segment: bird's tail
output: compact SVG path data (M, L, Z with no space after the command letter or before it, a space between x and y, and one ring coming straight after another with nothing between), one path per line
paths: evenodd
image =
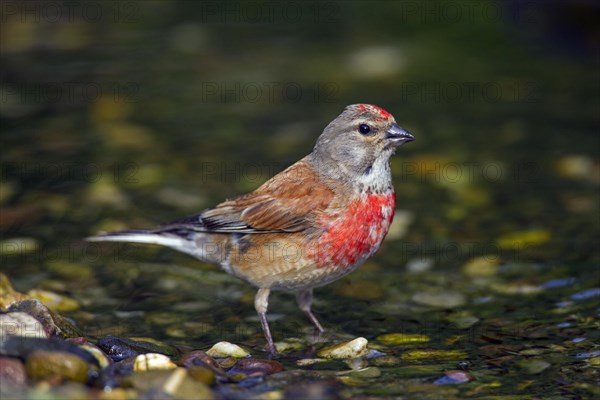
M152 230L127 230L104 233L94 236L88 237L84 240L92 242L123 242L161 245L190 255L200 260L220 264L224 259L227 254L223 251L226 247L213 240L212 235L201 232L194 231L181 226L166 226Z
M180 236L164 232L158 232L150 230L122 230L124 231L119 231L104 233L94 236L88 237L84 240L92 242L103 242L107 241L114 242L123 242L138 243L155 244L173 248L179 250L185 244L186 240Z
M204 261L219 261L221 258L215 258L216 254L205 252L205 246L198 246L196 241L184 236L169 232L165 232L148 230L125 230L105 233L94 236L88 237L84 240L91 242L122 242L137 243L161 245L190 255ZM203 239L197 236L196 237L201 242Z

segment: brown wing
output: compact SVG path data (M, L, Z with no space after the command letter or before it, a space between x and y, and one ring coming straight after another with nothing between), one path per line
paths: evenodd
M276 175L252 193L221 203L214 208L164 225L156 230L162 232L167 231L184 235L193 231L200 232L239 233L298 232L311 227L318 213L327 208L333 199L334 194L332 190L317 179L317 175L303 159L284 171Z
M301 160L265 183L255 191L247 195L221 203L216 208L202 212L202 220L208 225L214 224L223 227L228 226L234 230L248 228L259 231L274 231L297 232L305 229L312 225L318 213L328 207L334 194L331 189L318 180L316 173L311 169L305 161Z

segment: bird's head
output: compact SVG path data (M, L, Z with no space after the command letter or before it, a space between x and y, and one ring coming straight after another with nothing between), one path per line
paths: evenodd
M399 126L391 114L378 106L367 104L354 104L346 107L343 112L328 125L318 139L310 157L315 161L319 162L323 168L335 167L341 171L351 175L367 175L374 172L376 168L387 168L390 157L399 146L414 140L414 135Z

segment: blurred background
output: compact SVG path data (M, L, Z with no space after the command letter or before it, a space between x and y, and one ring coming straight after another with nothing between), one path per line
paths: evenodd
M0 130L2 171L0 196L1 268L18 290L40 289L75 301L65 312L90 336L113 334L146 337L204 347L219 338L259 344L262 339L252 306L253 289L200 262L168 250L145 246L87 244L80 239L103 230L148 227L210 207L220 201L251 190L310 151L321 130L350 103L374 103L389 111L418 139L399 150L391 162L399 205L392 231L378 254L354 275L316 292L316 309L328 326L349 334L371 336L400 329L423 331L422 310L459 309L478 318L506 318L517 325L537 314L540 320L565 318L564 312L548 313L559 300L599 286L600 239L599 80L600 5L593 1L314 1L298 2L172 1L1 2ZM306 324L288 295L275 295L272 309L276 335L283 336ZM447 339L443 326L448 312L431 311L429 327L439 343ZM569 311L583 317L598 317L594 307L587 303ZM548 293L543 282L562 281Z

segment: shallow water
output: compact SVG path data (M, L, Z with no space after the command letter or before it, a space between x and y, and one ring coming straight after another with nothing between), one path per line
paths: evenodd
M53 23L48 7L36 2L28 15L14 2L3 10L2 43L2 218L1 269L21 293L40 288L74 299L78 307L58 310L76 324L86 337L149 337L182 349L207 349L220 339L243 345L261 358L264 339L253 306L253 289L213 267L166 249L138 245L88 244L80 239L100 231L130 227L145 228L210 207L225 198L248 191L309 152L321 129L348 104L367 101L388 109L418 140L401 148L391 162L399 202L395 225L377 255L349 277L315 291L315 311L328 332L317 338L289 294L272 294L270 318L276 340L301 339L302 346L281 359L287 370L306 370L300 378L271 379L244 388L254 395L288 387L289 381L311 386L318 373L339 397L402 396L409 398L518 398L541 395L551 398L588 398L597 393L600 236L599 197L597 44L586 16L597 11L592 5L502 6L503 18L487 17L481 9L458 1L459 18L435 3L398 2L379 7L357 2L299 3L300 17L282 16L282 5L258 3L263 17L257 22L243 2L221 10L219 3L161 2L87 3L102 10L102 17L94 18L80 10ZM349 370L341 361L298 368L297 359L314 357L319 347L360 336L386 355L367 360L381 372L331 377L327 373ZM458 384L443 384L450 370L467 370L473 380ZM421 334L428 340L413 341L407 336L386 334ZM578 27L565 42L560 40L571 25ZM226 397L244 396L242 392L222 393Z

